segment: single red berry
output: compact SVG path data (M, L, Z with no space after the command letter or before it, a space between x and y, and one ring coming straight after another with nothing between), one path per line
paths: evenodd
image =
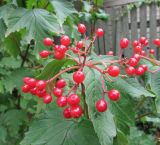
M55 87L53 91L54 96L58 97L62 96L63 92L62 89L58 88Z
M54 51L59 51L59 46L61 45L55 45L53 48Z
M41 98L46 95L46 90L45 89L41 90L37 90L36 88L36 95L40 98Z
M135 47L139 45L140 44L139 41L135 40L134 40L132 44L133 47Z
M147 41L146 37L140 37L139 41L141 44L145 44L146 39Z
M103 99L101 99L97 101L96 106L97 110L100 112L105 112L107 110L107 106L108 106L106 101Z
M37 90L36 87L31 89L30 88L30 92L32 95L36 95L37 94Z
M135 54L131 57L134 58L139 62L141 58L142 57L138 54Z
M24 77L23 80L24 83L27 84L28 84L28 82L30 78L31 77Z
M54 51L54 58L58 60L60 60L64 59L65 55L66 54L58 51Z
M86 26L83 24L79 24L78 27L78 31L82 34L84 34L86 31Z
M108 70L108 74L113 77L117 77L120 73L120 70L118 66L113 66L113 65L109 67Z
M144 43L144 46L146 46L150 43L149 42L147 39Z
M70 44L70 39L67 35L63 35L62 37L61 35L60 41L62 45L69 46Z
M61 107L65 107L67 104L67 98L63 96L59 97L58 97L56 101L58 106Z
M131 66L128 66L125 70L126 74L130 75L131 76L135 74L135 68Z
M74 82L78 83L82 83L84 81L85 77L84 73L81 71L77 71L73 73L73 78Z
M64 54L67 50L67 47L64 45L59 45L58 50L60 52Z
M79 48L77 47L76 47L72 49L72 51L75 55L76 54L79 52Z
M64 88L66 85L66 81L63 79L61 79L57 81L55 85L57 88Z
M122 38L120 41L120 45L121 49L126 49L127 48L129 44L129 40L126 38Z
M108 96L112 101L116 101L119 100L120 96L120 94L118 90L113 90L115 89L111 90L108 92Z
M78 95L76 94L71 94L67 99L68 104L71 106L75 106L79 105L80 101L80 99Z
M143 71L147 71L148 70L148 66L144 64L141 65L141 67L145 70Z
M71 116L74 118L80 118L83 113L81 106L74 106L72 107L71 108Z
M141 67L141 66L137 68L136 71L136 75L140 76L144 74L145 71L143 67Z
M96 35L99 37L102 37L104 34L104 30L102 28L98 28L96 31Z
M36 85L37 89L41 90L45 89L47 84L46 81L42 80L38 80L40 81L37 81Z
M27 82L28 85L32 88L36 87L36 85L37 81L33 78L30 78Z
M112 51L108 51L106 55L113 56L114 54L114 52Z
M146 52L143 50L139 53L143 56L146 56Z
M136 67L134 66L138 65L138 61L134 58L130 58L128 64L131 66Z
M44 104L48 104L52 102L52 96L47 94L48 95L43 96L43 100Z
M155 50L154 49L150 49L149 52L150 54L154 55L155 54Z
M142 51L142 47L140 45L136 45L138 46L134 47L134 52L136 53L140 53Z
M49 52L47 50L43 50L38 54L43 58L47 58L49 56Z
M26 84L21 87L23 88L21 88L23 93L28 93L30 90L30 86Z
M154 44L155 45L159 47L160 45L160 39L156 38L156 40L155 38L153 42Z
M52 46L53 44L53 40L50 38L44 38L44 41L43 42L45 46Z
M76 47L80 48L78 49L83 48L83 44L84 46L83 41L79 41L76 43Z
M72 117L71 114L71 109L72 108L68 107L64 109L63 114L64 118L68 119Z

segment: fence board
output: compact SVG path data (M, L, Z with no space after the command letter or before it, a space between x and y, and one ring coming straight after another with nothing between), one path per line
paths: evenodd
M146 5L142 5L140 8L140 36L146 36L147 24L147 14Z

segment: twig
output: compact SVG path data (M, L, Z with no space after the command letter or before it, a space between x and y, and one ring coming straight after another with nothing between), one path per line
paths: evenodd
M21 66L22 68L27 58L28 52L29 52L30 44L28 44L26 49L24 57L23 56Z

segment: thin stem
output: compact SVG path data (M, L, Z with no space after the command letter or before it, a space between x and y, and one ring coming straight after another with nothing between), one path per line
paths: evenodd
M150 58L140 55L141 57L147 60L148 60L153 63L159 66L160 65L157 61L156 63L156 60Z
M67 53L64 54L74 60L78 65L80 63L73 57L69 54Z
M30 44L28 44L26 49L25 54L22 61L21 66L22 68L27 58L28 52L29 52Z
M107 91L105 87L104 78L104 77L101 73L101 77L102 87L103 92L102 90L102 98L104 99L105 94Z
M142 114L135 118L137 120L138 120L146 116L153 114L153 112L149 112Z
M148 72L151 72L153 74L158 72L159 70L160 72L160 68L157 69L153 71L152 70L148 70Z
M69 96L72 91L78 87L78 84L76 84L72 86L72 89L71 87L66 96L66 97Z

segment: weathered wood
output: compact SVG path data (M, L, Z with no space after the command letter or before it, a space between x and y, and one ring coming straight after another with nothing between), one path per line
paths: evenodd
M147 16L146 5L142 5L140 8L140 35L142 36L146 36L147 24Z

